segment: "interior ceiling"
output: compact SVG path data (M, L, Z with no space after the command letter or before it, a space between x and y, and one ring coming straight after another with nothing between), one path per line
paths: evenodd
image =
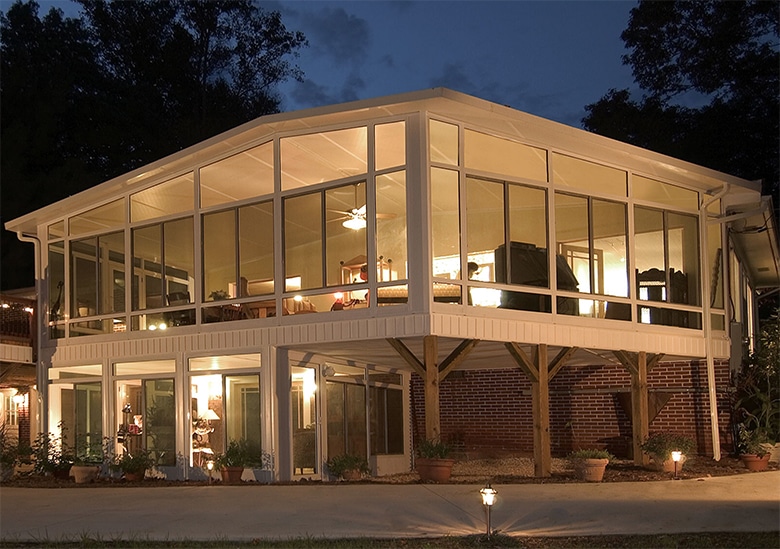
M291 347L292 350L306 354L320 355L325 358L313 357L313 362L335 360L349 363L374 365L405 370L411 369L405 361L385 339L369 341L363 340L322 343ZM482 340L476 345L468 356L456 369L461 370L493 369L518 367L516 363L507 350L504 342ZM613 364L620 364L611 351L580 348L567 360L566 365ZM438 337L438 364L442 361L464 340L463 339ZM422 363L423 357L423 337L402 338L402 341ZM548 346L548 361L552 361L563 347L557 346ZM520 344L527 355L532 358L534 344ZM691 357L672 356L666 355L663 360L675 361L680 360L691 360Z

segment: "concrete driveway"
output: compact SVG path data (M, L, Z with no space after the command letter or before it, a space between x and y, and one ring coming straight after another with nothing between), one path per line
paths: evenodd
M301 537L429 537L470 535L485 532L485 517L477 485L395 485L345 484L219 486L66 488L62 489L0 488L0 536L4 540L76 540L86 536L108 539L190 540L209 541L221 540L286 539ZM633 483L495 485L499 496L492 512L492 528L509 535L552 536L710 532L780 531L780 470L707 479Z

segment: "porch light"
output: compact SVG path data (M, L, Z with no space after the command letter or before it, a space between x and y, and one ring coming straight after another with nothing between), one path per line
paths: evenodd
M676 450L671 452L671 456L674 463L674 480L679 480L678 473L678 463L681 459L682 455L682 451Z
M213 483L212 482L212 472L214 468L214 462L213 460L209 460L206 465L208 470L209 476L209 484Z
M25 401L25 394L23 393L17 393L17 394L13 396L13 402L18 406L22 405Z
M485 509L486 517L487 535L488 539L491 535L491 510L492 506L495 502L497 491L493 489L489 482L485 487L480 490L480 493L482 497L482 502Z

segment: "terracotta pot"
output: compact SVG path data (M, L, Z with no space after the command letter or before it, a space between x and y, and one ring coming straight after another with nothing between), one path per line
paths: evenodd
M228 484L239 484L244 471L244 467L223 467L221 470L221 474L223 483Z
M362 477L362 471L355 469L351 469L343 472L341 476L345 480L360 480Z
M603 478L606 466L609 462L609 460L605 458L588 458L586 459L579 459L575 461L574 466L575 474L578 479L590 482L601 482Z
M416 461L416 468L421 480L424 482L430 481L440 483L445 483L449 481L454 463L453 459L418 458Z
M100 469L99 466L91 465L73 465L70 470L70 474L74 479L76 483L88 483L94 481L97 477Z
M765 454L760 457L754 454L743 454L739 457L745 466L749 471L764 471L768 469L770 454Z
M145 470L141 472L126 472L125 471L124 476L126 480L132 482L141 481L144 479L145 475Z

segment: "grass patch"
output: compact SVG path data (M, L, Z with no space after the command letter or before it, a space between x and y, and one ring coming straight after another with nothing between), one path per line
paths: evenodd
M503 548L549 549L553 548L568 549L622 548L627 549L645 548L650 549L730 549L734 548L773 549L780 547L780 532L759 532L755 533L711 533L558 537L534 537L495 535L488 539L485 535L478 535L458 537L377 539L370 538L334 539L310 537L281 540L265 540L237 541L219 540L203 542L183 540L172 540L160 541L141 539L120 540L116 539L107 540L83 535L77 539L20 541L0 540L0 548L63 548L160 549L164 548L181 549L251 548L286 549L309 549L313 548L336 549L393 549L398 548L421 549Z

